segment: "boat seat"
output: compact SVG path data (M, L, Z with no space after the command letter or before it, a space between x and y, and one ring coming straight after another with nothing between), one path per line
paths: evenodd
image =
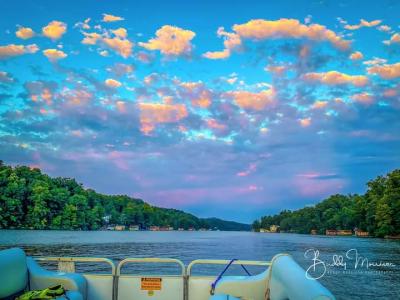
M217 294L219 295L214 295L209 298L209 300L239 300L241 299L230 295L224 294Z
M29 257L27 258L23 250L19 248L12 248L10 249L0 251L0 299L10 297L18 294L26 290L28 286L33 290L38 290L47 288L59 284L63 285L66 290L68 290L67 297L72 300L86 300L86 279L80 274L54 272L44 269L37 264L34 259ZM64 297L59 297L56 299L68 299ZM28 284L28 277L29 279L29 285Z

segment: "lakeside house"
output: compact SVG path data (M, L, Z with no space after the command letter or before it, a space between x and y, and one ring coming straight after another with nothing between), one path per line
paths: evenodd
M170 226L155 226L155 225L147 227L142 227L139 225L132 225L128 226L122 225L116 225L112 224L112 225L105 226L101 228L101 230L116 231L123 231L127 230L132 231L175 231L174 227ZM214 229L200 228L198 229L191 227L187 229L181 227L176 230L179 231L219 231L219 229L215 227Z
M116 225L114 228L115 231L124 231L126 228L126 226L124 225Z
M276 233L280 232L279 227L281 226L277 225L271 225L269 229L265 228L260 228L259 232L262 233Z
M325 234L331 236L349 236L353 235L353 234L352 230L331 230L327 229Z
M352 230L337 230L337 235L342 236L349 236L353 235L353 234Z
M270 232L273 233L278 233L279 231L280 226L278 225L271 225L270 228Z
M130 231L139 231L140 229L139 225L131 225L129 228Z
M159 231L172 231L175 229L171 226L163 226L159 228Z
M121 231L125 230L125 226L123 225L107 225L109 226L102 227L101 230L114 231Z
M329 230L327 229L325 233L327 235L332 236L336 236L337 235L337 231L335 230Z
M115 231L123 231L127 230L132 231L173 231L175 230L173 226L155 226L155 225L147 227L143 227L140 225L131 225L127 226L123 225L118 225L113 224L109 225L106 225L100 228L100 230ZM176 229L178 231L218 231L220 230L216 227L212 228L213 229L201 228L197 229L193 227L188 228L186 229L181 227Z
M312 229L310 233L312 234L310 235L317 235L317 230L316 229Z
M360 237L367 237L371 236L369 234L369 232L360 230L355 230L355 236Z
M386 239L391 239L400 240L400 235L387 235L383 237Z

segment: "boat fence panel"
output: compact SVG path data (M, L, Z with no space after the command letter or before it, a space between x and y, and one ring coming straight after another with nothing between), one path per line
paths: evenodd
M268 279L268 268L271 264L271 262L265 261L252 261L238 260L231 263L235 265L256 266L261 266L266 268L265 272L252 276L224 276L219 282L215 290L215 294L227 294L245 299L264 300ZM212 276L196 276L192 275L192 270L195 265L227 265L231 260L206 260L205 259L192 261L187 267L188 283L188 296L187 300L208 300L210 296L211 285L219 274Z
M116 269L115 264L111 260L106 258L84 257L35 257L35 260L39 261L48 262L58 262L58 271L61 272L70 272L70 273L75 271L75 263L100 263L107 264L111 268L111 272L107 274L87 273L81 274L86 278L88 290L87 291L87 300L110 300L115 299L114 290L115 279Z
M116 284L116 300L142 300L146 299L159 300L184 300L185 288L185 278L186 272L185 265L180 260L165 258L127 258L120 262L117 267L116 275L117 279ZM145 264L176 264L180 269L180 274L176 275L157 275L121 274L121 269L126 263Z
M58 272L75 273L75 262L73 261L59 261L58 264Z

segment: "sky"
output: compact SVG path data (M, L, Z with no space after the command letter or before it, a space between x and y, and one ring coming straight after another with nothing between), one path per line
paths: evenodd
M399 167L400 155L400 1L391 0L375 1L159 1L3 1L0 22L0 157L6 164L38 167L51 176L73 177L84 186L105 194L125 194L143 199L153 205L181 209L202 217L216 217L245 222L286 209L296 209L317 203L332 194L364 193L369 180Z

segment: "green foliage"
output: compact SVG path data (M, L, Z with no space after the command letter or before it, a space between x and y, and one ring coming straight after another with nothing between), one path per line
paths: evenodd
M307 207L293 211L283 211L276 215L263 217L253 223L253 230L258 231L262 228L269 228L272 224L280 225L280 229L287 232L308 233L314 228L318 233L324 234L327 229L346 230L352 230L356 228L367 231L372 235L378 237L383 237L387 235L400 235L400 170L395 170L384 177L380 176L367 183L368 189L365 195L334 195L312 207Z
M73 179L67 178L51 178L43 173L38 169L33 169L23 166L12 167L5 165L0 159L0 228L9 229L13 228L24 229L84 230L96 230L109 224L130 225L139 225L142 229L151 226L171 226L175 229L182 228L187 229L191 228L198 229L203 228L207 229L216 227L221 230L251 230L249 225L215 219L201 219L187 213L178 210L161 208L150 205L139 199L132 198L125 195L105 195L97 193L90 189L85 189Z

